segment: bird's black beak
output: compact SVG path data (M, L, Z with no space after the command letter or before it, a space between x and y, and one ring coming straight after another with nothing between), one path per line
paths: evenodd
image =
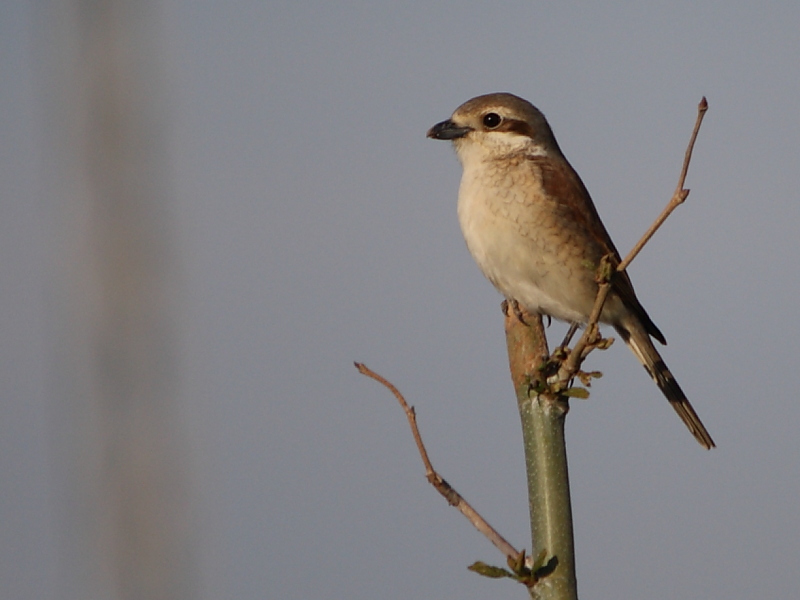
M428 130L427 135L428 138L443 140L451 140L463 137L472 130L470 127L462 127L457 125L452 120L448 119L435 125Z

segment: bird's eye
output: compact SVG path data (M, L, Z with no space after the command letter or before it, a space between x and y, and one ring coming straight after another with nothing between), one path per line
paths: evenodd
M502 119L497 113L491 113L485 114L482 121L484 126L489 129L493 129L497 127L501 123Z

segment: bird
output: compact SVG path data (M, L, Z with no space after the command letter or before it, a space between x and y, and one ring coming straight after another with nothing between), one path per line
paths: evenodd
M564 156L543 113L526 100L510 93L493 93L476 97L459 106L449 118L428 129L427 138L451 141L462 167L457 209L459 222L468 248L483 274L507 300L530 311L573 324L587 324L598 290L596 272L602 258L608 255L614 268L622 261L582 180ZM650 338L666 345L666 340L638 300L627 271L616 271L610 280L611 288L598 321L612 326L640 362L698 442L708 450L716 445Z

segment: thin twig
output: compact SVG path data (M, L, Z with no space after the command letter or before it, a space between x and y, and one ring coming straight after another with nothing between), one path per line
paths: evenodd
M431 463L418 429L414 408L408 405L403 396L396 387L383 377L370 369L362 363L354 362L355 366L360 373L377 381L389 389L396 398L405 412L416 444L426 471L426 478L435 488L451 505L455 507L471 522L474 527L491 541L507 558L516 560L521 554L480 516L470 504L435 471Z
M629 265L677 206L683 203L688 196L690 191L684 187L695 142L704 116L708 109L708 102L704 96L698 106L698 112L694 128L688 145L685 154L681 172L675 192L663 211L622 262L617 267L617 271L624 271Z
M684 187L695 142L704 116L708 109L708 102L704 96L698 106L698 113L692 134L686 150L682 167L677 186L666 207L625 258L616 267L617 272L624 271L670 215L688 196L690 191ZM583 334L559 369L558 380L563 383L569 381L577 372L581 363L587 354L586 348L596 340L598 333L597 326L605 302L611 287L608 278L601 278L598 287L598 291L592 311Z

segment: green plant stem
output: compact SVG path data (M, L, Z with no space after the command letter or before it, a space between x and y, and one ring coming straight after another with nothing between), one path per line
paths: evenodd
M546 563L555 559L555 569L539 581L531 590L531 597L546 600L577 600L572 519L564 428L568 405L567 399L549 397L548 393L537 394L533 389L540 374L537 368L549 353L540 316L530 316L525 325L511 313L506 320L506 332L512 380L515 387L522 424L528 483L532 544L530 556L537 557L542 551L546 552Z

